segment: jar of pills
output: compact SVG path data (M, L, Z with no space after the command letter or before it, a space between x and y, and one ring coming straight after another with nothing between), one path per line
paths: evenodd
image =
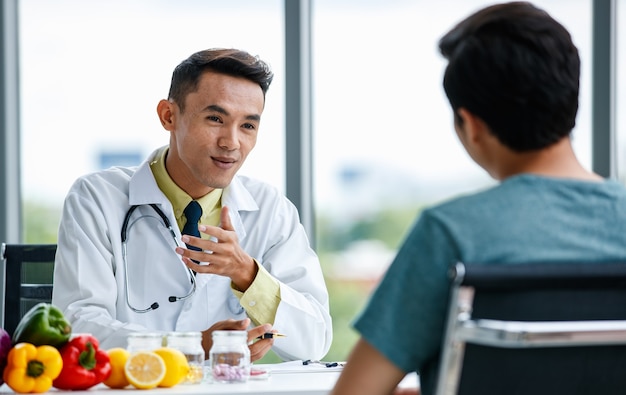
M145 332L130 333L127 338L127 349L129 352L140 351L152 351L157 349L163 346L163 336L161 333Z
M204 377L203 366L204 365L205 353L202 344L202 336L201 332L171 332L166 335L167 346L173 348L180 350L186 357L189 363L190 369L185 380L184 379L183 384L197 384L201 383Z
M213 331L212 334L213 345L210 351L210 363L213 380L216 382L227 383L237 383L246 382L250 375L251 362L250 359L250 352L247 343L247 331L225 330L221 331Z

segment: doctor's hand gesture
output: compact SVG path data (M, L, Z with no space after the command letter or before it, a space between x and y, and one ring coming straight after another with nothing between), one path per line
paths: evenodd
M192 270L199 273L210 273L229 277L238 291L245 292L252 283L256 276L258 268L253 258L244 251L239 244L237 236L228 214L228 207L224 206L221 212L221 226L198 226L199 231L212 237L208 240L187 235L182 235L182 242L200 248L201 252L177 247L176 252L181 255L184 263ZM198 264L193 261L204 262L209 264Z
M273 332L271 324L265 324L249 329L248 332L248 346L250 350L250 357L252 362L259 360L270 350L275 340L270 338L257 340L258 337L262 337L263 334L267 332ZM209 353L212 346L212 332L216 330L246 330L250 324L250 318L244 318L246 319L240 320L229 319L217 322L208 329L202 332L202 346L205 352L205 359L209 359Z

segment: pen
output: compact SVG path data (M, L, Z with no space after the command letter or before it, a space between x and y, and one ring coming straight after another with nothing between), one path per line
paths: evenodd
M302 365L306 365L317 364L323 365L328 368L339 367L343 367L345 363L333 362L328 362L313 360L306 360L302 362Z
M275 338L286 337L286 335L278 333L274 333L268 332L262 335L257 337L257 339L261 340L262 339L270 339Z

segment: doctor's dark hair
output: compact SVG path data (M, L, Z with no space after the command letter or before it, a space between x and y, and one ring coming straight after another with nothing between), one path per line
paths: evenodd
M443 86L455 116L455 123L462 124L457 110L462 107L483 120L502 144L517 152L536 150L549 146L571 133L574 127L578 106L580 63L579 55L568 31L544 11L527 2L512 2L488 7L478 11L462 21L440 39L439 46L441 53L448 61L444 76Z
M214 48L196 52L179 64L175 69L172 76L168 99L174 101L184 112L185 99L188 94L196 91L201 76L205 71L210 71L231 76L244 78L257 84L261 87L264 97L273 79L273 73L268 65L258 57L241 50L233 49Z

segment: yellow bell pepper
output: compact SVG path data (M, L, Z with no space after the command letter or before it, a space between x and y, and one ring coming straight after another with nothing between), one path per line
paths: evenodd
M18 393L42 393L48 391L52 386L54 379L58 377L62 369L63 363L60 353L55 347L48 345L36 346L30 343L17 343L9 352L7 359L7 363L3 375L3 379L12 390Z

